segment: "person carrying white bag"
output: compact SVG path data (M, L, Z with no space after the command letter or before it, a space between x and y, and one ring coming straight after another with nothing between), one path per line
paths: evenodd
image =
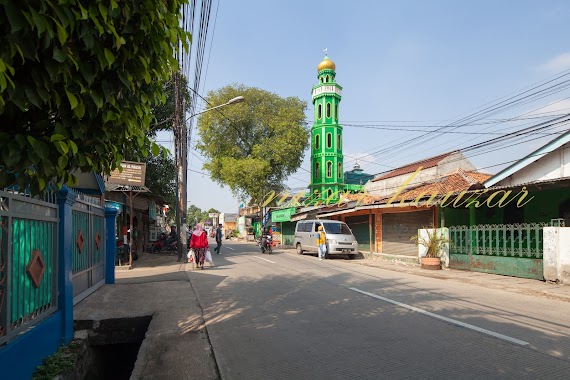
M206 256L206 252L209 252L209 247L207 235L206 231L203 230L201 224L197 224L195 229L191 236L189 247L191 249L194 251L195 259L196 266L201 268L203 271L204 267L204 263Z

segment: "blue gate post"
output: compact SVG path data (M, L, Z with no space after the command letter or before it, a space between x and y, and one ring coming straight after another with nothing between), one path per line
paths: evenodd
M116 208L105 207L106 239L106 251L105 266L105 284L115 284L115 268L116 246L116 218L118 211Z
M74 334L73 307L72 250L75 243L75 238L73 235L72 221L73 217L72 213L72 209L77 197L76 192L65 186L57 194L57 200L59 208L59 230L58 234L59 246L58 271L58 308L62 313L63 317L62 320L63 324L62 328L64 344L70 342Z

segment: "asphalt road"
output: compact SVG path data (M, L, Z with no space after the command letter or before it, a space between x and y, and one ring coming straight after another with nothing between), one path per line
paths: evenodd
M271 255L261 254L253 243L224 243L221 255L214 255L215 267L187 272L202 308L210 340L222 379L418 379L523 378L570 379L570 303L456 282L357 265L347 260L337 259L320 261L314 256L300 256L289 252L277 251Z

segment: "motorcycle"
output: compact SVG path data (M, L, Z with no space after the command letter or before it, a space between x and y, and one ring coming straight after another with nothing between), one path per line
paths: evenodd
M166 246L166 245L162 248L162 252L177 252L177 241L175 240Z
M124 264L129 262L130 258L130 247L128 244L124 244L120 243L119 245L118 243L116 250L115 265L124 265ZM136 246L133 246L132 255L132 260L134 261L138 260L138 254L136 248Z
M272 237L271 235L267 235L262 237L258 243L262 253L266 253L271 254L272 252Z
M158 240L152 243L151 249L151 253L158 253L162 251L166 244L166 239L167 239L165 234L162 234Z

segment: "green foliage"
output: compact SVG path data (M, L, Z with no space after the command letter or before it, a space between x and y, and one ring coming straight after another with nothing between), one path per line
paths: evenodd
M242 85L235 85L222 88L208 94L208 102L212 105L222 104L237 96L245 96L245 102L203 114L199 120L199 130L200 142L197 146L207 159L204 168L210 172L213 180L223 185L227 185L234 193L242 198L249 197L259 201L270 189L281 190L285 179L300 167L304 151L309 147L309 131L305 121L306 102L294 97L282 98L275 94L256 88L247 87Z
M209 213L220 213L215 208L211 208L207 211L203 211L198 207L194 205L190 205L187 209L187 220L189 226L194 226L198 223L204 224L205 221L210 219L209 217Z
M163 83L163 88L166 101L156 104L152 109L152 114L156 121L151 125L148 135L155 136L157 131L172 130L174 121L175 100L174 97L174 81L173 78ZM176 73L179 77L179 93L181 104L184 100L188 104L190 100L190 94L188 90L188 86L186 77L180 73Z
M71 343L69 348L64 346L60 347L55 353L45 358L42 365L38 366L35 371L32 378L34 380L51 380L60 375L71 374L76 365L77 357L76 348L71 346L74 343Z
M152 108L165 100L163 84L178 66L175 58L179 38L186 49L191 36L180 27L181 9L186 0L124 1L32 0L27 1L1 0L0 5L0 124L2 128L0 135L0 188L14 184L38 193L50 182L73 185L76 180L71 173L76 170L108 174L118 166L128 148L136 147L145 155L157 148L146 135L152 120Z
M156 155L150 154L145 159L146 165L146 176L145 183L152 193L163 197L172 209L176 203L177 179L177 172L173 157L170 155L160 153Z
M410 237L410 240L416 242L416 245L421 245L427 248L426 257L440 257L446 244L450 242L449 239L446 238L441 229L437 229L433 227L424 227L427 233L427 237L421 237L418 231L418 235Z

